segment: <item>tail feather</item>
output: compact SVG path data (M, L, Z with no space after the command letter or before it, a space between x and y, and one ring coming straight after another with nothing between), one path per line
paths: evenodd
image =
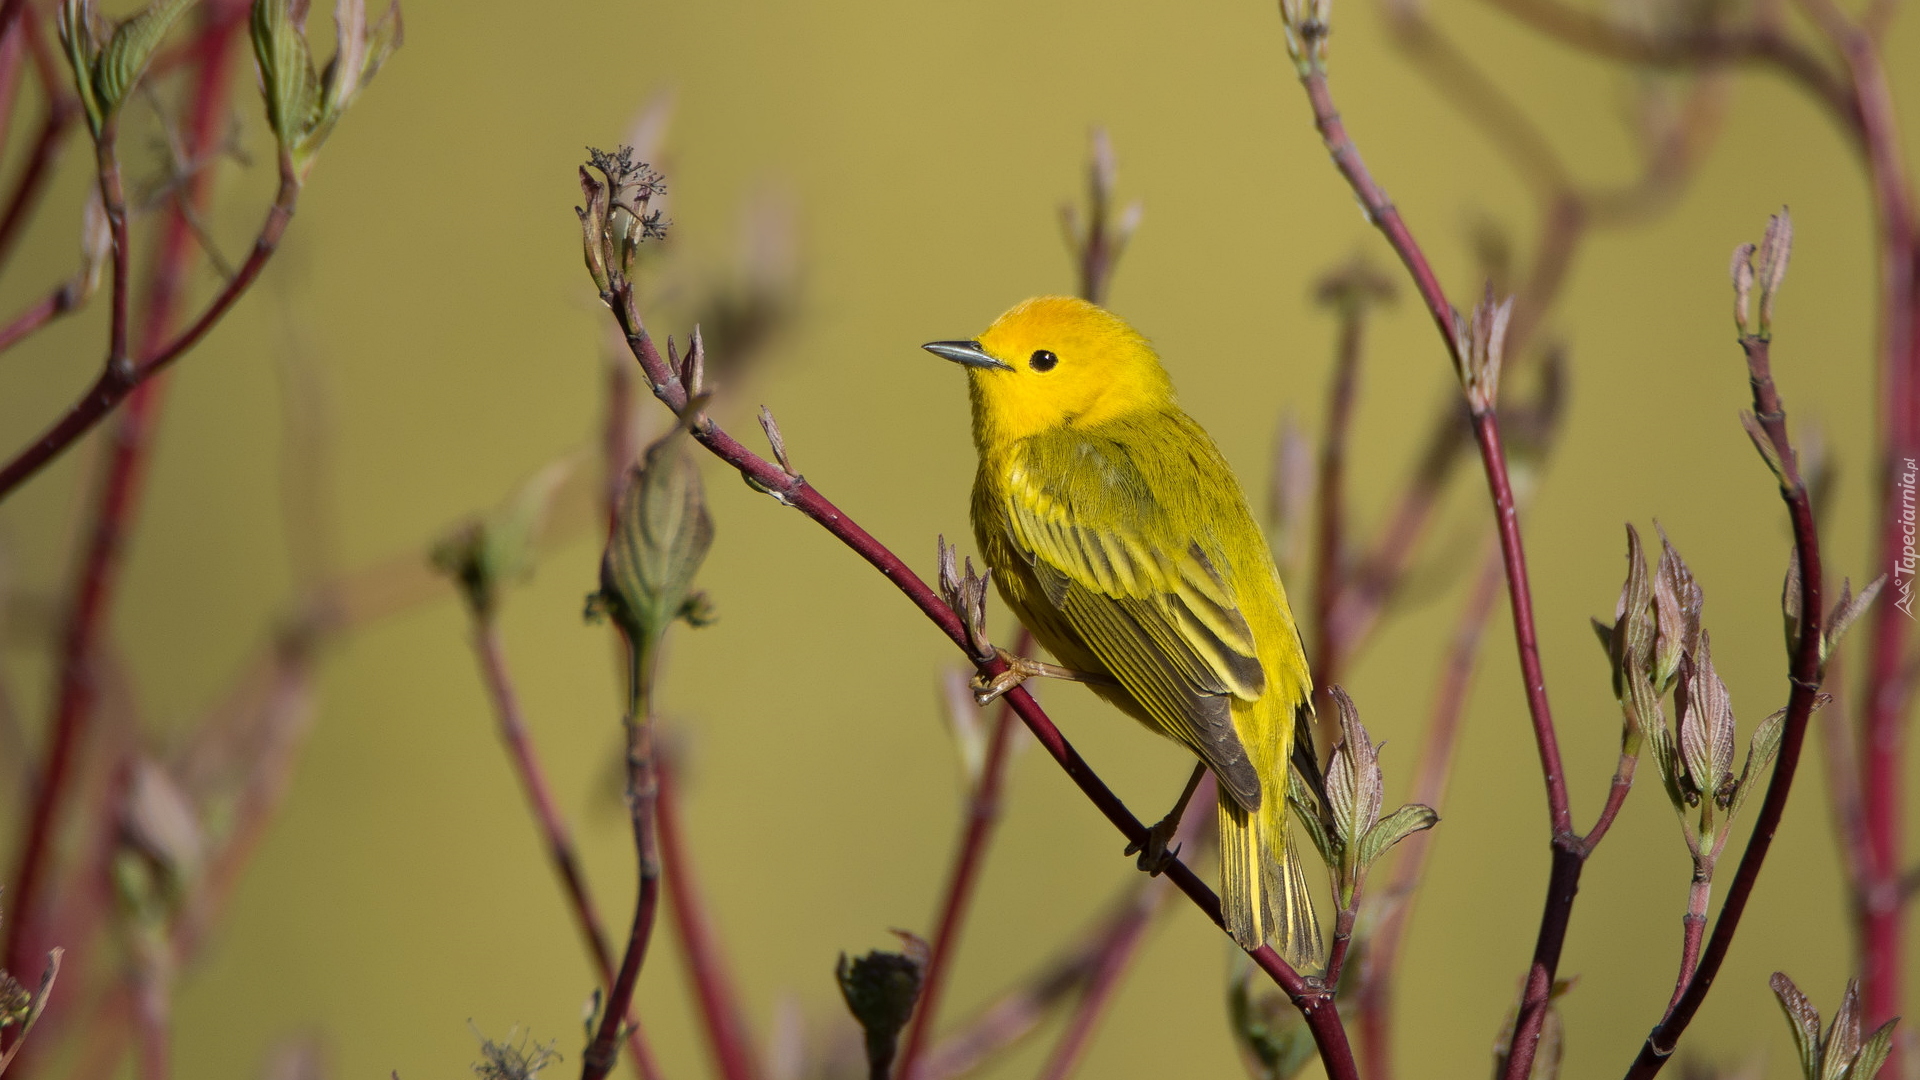
M1321 934L1298 849L1287 837L1284 798L1275 798L1255 813L1247 813L1223 788L1218 797L1221 896L1226 929L1238 944L1250 950L1270 942L1296 969L1311 970L1322 962Z

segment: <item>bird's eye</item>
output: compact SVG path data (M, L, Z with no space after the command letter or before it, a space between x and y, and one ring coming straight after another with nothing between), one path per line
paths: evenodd
M1058 361L1057 357L1053 352L1046 350L1036 350L1030 358L1030 368L1037 372L1046 372L1055 367Z

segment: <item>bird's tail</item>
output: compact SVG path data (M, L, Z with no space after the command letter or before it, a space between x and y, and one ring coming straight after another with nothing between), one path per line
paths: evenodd
M1322 963L1322 938L1297 847L1287 838L1286 799L1280 791L1268 790L1260 808L1249 814L1223 787L1218 794L1218 819L1223 913L1228 931L1237 943L1250 950L1269 942L1297 970L1312 971Z

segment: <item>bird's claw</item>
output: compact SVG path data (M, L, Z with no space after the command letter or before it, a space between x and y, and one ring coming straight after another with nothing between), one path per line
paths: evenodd
M994 652L1008 667L997 675L976 674L970 684L977 705L985 707L1031 678L1048 674L1051 669L1050 665L1014 654L1003 648L995 647Z
M1153 877L1161 876L1177 859L1181 845L1168 846L1179 825L1177 817L1170 816L1148 829L1145 840L1130 843L1122 853L1127 855L1138 854L1136 862L1137 868Z

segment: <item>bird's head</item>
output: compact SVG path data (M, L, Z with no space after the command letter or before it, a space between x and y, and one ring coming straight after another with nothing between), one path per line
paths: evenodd
M1072 297L1044 296L1025 301L1003 314L978 339L927 343L923 348L967 368L973 405L975 438L983 450L1063 426L1091 426L1136 410L1161 408L1173 402L1172 387L1159 359L1147 340L1120 318L1094 304Z

